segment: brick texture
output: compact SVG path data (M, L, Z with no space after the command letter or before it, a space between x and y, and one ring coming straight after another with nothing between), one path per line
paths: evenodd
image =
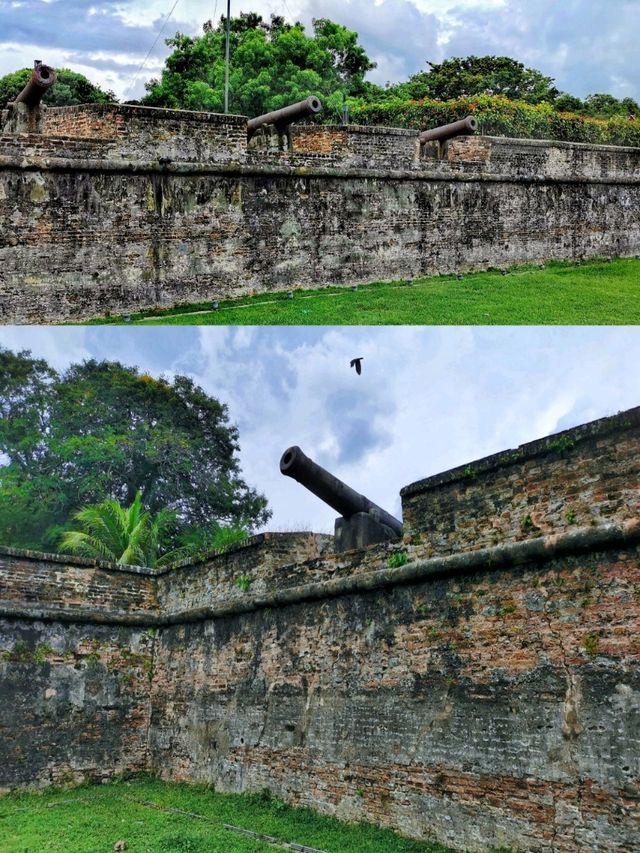
M4 549L0 569L0 787L102 779L133 768L173 779L208 782L228 792L267 789L285 800L349 820L369 820L417 838L432 838L470 852L502 847L544 852L636 851L640 827L640 549L638 461L640 410L634 409L415 483L403 489L406 541L338 555L327 553L328 539L307 534L266 534L202 561L157 574ZM391 570L388 558L399 551L407 553L407 565ZM56 608L82 608L82 616L62 620ZM522 529L521 514L526 508L538 530ZM125 624L136 613L141 625ZM30 619L23 610L40 608Z
M302 126L294 130L292 151L247 146L244 118L111 105L47 110L47 135L0 137L0 218L8 225L0 231L0 322L54 322L231 297L254 292L413 277L537 261L602 256L631 256L640 252L640 226L634 213L640 202L639 149L484 138L452 140L439 160L430 145L420 152L415 132L400 129Z

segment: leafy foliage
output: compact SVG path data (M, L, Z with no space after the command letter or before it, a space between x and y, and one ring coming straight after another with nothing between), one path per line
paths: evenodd
M103 90L89 81L85 76L66 68L59 68L57 72L57 82L44 96L43 103L53 107L93 103L106 103L115 102L116 98L113 92ZM0 108L4 107L7 102L14 100L31 78L32 69L24 68L0 78Z
M208 395L187 377L177 375L171 383L114 362L89 361L74 365L61 375L27 352L15 354L0 348L0 452L7 460L0 467L0 542L21 547L45 548L54 546L74 510L83 505L99 503L111 497L121 505L131 505L139 491L149 513L156 514L165 509L174 512L173 535L179 538L192 528L202 528L205 539L210 528L232 527L250 530L269 519L265 497L252 489L240 478L237 429L228 423L226 406Z
M69 530L62 537L60 548L63 552L128 565L148 566L152 568L166 565L188 555L188 548L166 549L165 540L176 515L170 511L162 509L155 518L142 509L141 496L138 492L129 508L122 508L117 501L109 499L99 504L87 507L74 514L74 519L81 529Z
M640 146L640 116L634 119L617 115L604 119L557 111L547 102L534 105L494 95L481 95L471 98L462 98L446 101L425 99L419 100L404 100L393 97L378 103L354 103L351 108L352 121L362 124L406 127L419 129L430 128L455 121L472 113L478 120L480 133L487 135L528 138L552 139L601 144Z
M426 62L430 70L413 75L407 82L390 88L390 95L410 99L430 98L440 100L448 100L485 94L501 95L508 98L536 104L545 101L552 101L559 93L553 85L553 80L535 69L527 68L520 62L505 56L488 56L478 57L473 55L465 58L458 57L447 59L440 63Z
M357 42L357 34L325 18L313 20L313 37L306 36L302 23L287 24L282 17L272 15L268 23L255 13L241 13L239 17L230 19L230 111L241 114L255 116L298 101L312 94L322 96L326 115L335 114L346 96L359 94L363 91L365 73L375 66ZM144 105L222 112L224 104L225 17L215 27L208 21L201 37L190 37L179 33L165 42L174 49L168 58L160 80L152 80L147 85L148 93L143 100Z

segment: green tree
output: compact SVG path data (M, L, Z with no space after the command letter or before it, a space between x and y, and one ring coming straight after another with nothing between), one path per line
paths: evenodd
M188 548L170 548L166 542L171 527L175 519L174 513L162 509L154 519L149 512L143 512L141 496L138 492L129 508L124 508L116 501L110 498L97 505L86 507L72 516L81 529L69 530L63 534L60 544L60 551L86 557L104 560L124 565L135 565L159 568L188 555Z
M15 354L0 348L0 542L21 547L45 549L54 545L74 510L112 498L124 506L131 505L139 491L148 511L155 515L165 508L175 513L174 534L177 538L191 528L231 527L252 530L270 518L265 497L249 487L240 476L237 429L228 423L227 407L205 393L187 377L177 376L170 383L115 362L90 361L70 366L62 375L26 352Z
M479 57L473 56L447 59L440 63L428 62L429 70L414 75L405 83L390 89L389 94L412 99L433 98L440 100L448 100L482 94L502 95L508 98L533 103L554 100L559 91L553 86L553 79L534 69L526 68L522 63L505 56L487 56Z
M239 17L231 19L230 110L238 114L255 116L300 100L314 93L323 99L326 115L334 115L340 109L344 97L362 93L365 73L374 66L357 42L357 34L325 18L313 20L313 37L306 36L302 23L287 24L282 17L274 16L267 23L256 13L241 13ZM165 42L174 49L168 58L160 80L152 80L147 85L148 93L142 101L146 105L222 112L224 104L225 17L215 27L208 21L201 37L190 37L179 33Z
M599 118L610 118L616 116L621 116L626 117L633 116L640 117L640 106L636 101L631 98L626 98L620 101L611 95L603 93L598 93L587 96L584 103L584 111L587 115Z
M49 106L65 106L92 103L109 103L117 101L112 91L105 91L92 83L83 75L66 68L59 68L57 72L57 83L44 95L43 102ZM32 69L24 68L0 78L0 108L4 107L7 102L14 100L27 83L31 77Z

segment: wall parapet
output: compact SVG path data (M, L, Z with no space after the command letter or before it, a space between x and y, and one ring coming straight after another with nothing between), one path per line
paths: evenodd
M425 550L434 554L471 550L506 541L520 540L555 534L589 524L598 525L609 520L624 521L638 517L640 510L640 407L504 451L416 482L403 488L401 492L405 529L418 536Z
M635 215L640 197L640 149L473 137L454 138L442 150L417 145L417 132L394 128L310 126L294 127L292 151L247 148L245 118L112 105L48 110L50 131L60 136L26 135L0 137L0 221L12 223L0 236L0 322L57 322L135 313L271 291L421 277L556 260L637 255L640 251L640 225Z
M5 597L0 598L0 618L29 619L48 622L89 623L157 628L186 624L361 593L425 581L506 570L513 567L549 561L590 552L604 552L618 548L634 548L640 541L640 518L618 524L604 524L518 542L512 542L463 553L434 557L421 557L419 548L407 548L408 563L391 569L387 564L388 555L397 551L397 546L377 545L350 554L307 560L284 568L284 577L271 573L266 577L273 587L266 587L264 565L239 562L237 567L246 571L247 584L245 588L236 584L238 575L231 575L215 590L209 578L191 576L185 580L196 587L193 594L199 606L186 602L182 594L185 578L180 579L171 571L156 575L164 582L149 601L141 597L134 600L130 609L118 609L102 600L99 607L77 607L74 603L52 606L47 603L48 588L31 594L29 603ZM0 566L0 596L4 592L2 571L9 572L16 567L10 563ZM104 563L100 568L109 572L113 567ZM256 580L259 591L250 590ZM288 574L286 569L294 569L295 575ZM61 562L49 559L41 562ZM244 557L240 549L236 555ZM86 597L89 602L94 593Z

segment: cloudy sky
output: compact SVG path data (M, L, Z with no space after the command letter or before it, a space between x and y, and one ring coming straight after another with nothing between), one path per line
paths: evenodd
M335 512L279 471L279 458L288 445L297 444L313 459L393 514L400 516L399 490L406 484L481 457L640 404L640 328L479 327L354 327L216 327L144 329L122 327L58 328L1 327L0 345L13 350L29 349L59 369L85 358L115 359L156 375L188 374L209 393L228 404L231 421L239 427L242 469L248 483L265 493L275 514L267 529L332 531ZM349 367L350 358L364 356L362 376Z
M379 65L369 78L380 83L397 82L424 68L426 60L439 61L446 57L489 54L508 55L555 78L559 88L581 97L598 91L640 99L640 64L637 60L637 37L640 20L640 0L411 0L251 0L243 3L233 0L232 15L245 11L280 14L290 21L301 20L309 31L313 17L328 17L357 31L370 57ZM144 81L159 74L167 50L163 39L177 31L194 35L200 32L203 21L218 18L226 8L225 0L178 0L170 18L164 22L175 0L43 0L0 0L0 76L28 65L37 57L55 66L72 67L106 89L113 89L120 98L138 97L144 93ZM164 30L141 73L139 69L164 24Z

